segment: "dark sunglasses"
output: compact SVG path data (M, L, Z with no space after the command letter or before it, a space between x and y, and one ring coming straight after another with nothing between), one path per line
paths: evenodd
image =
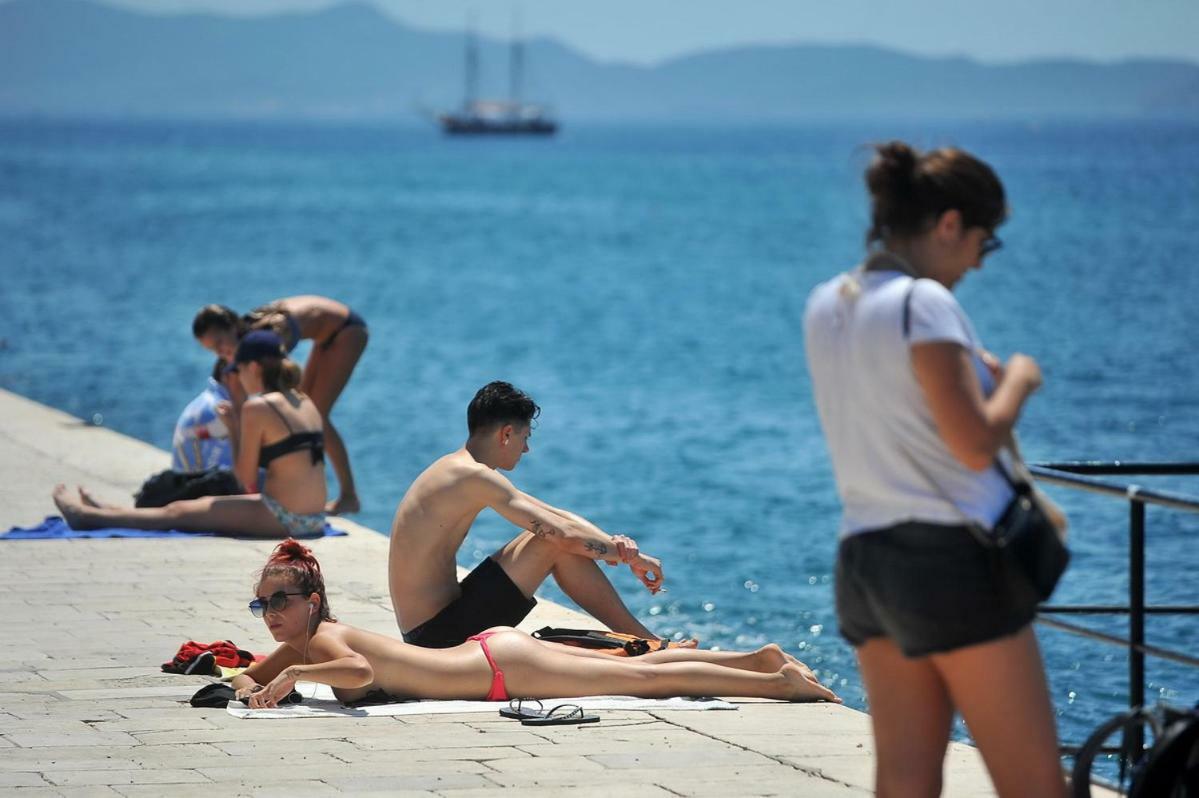
M1001 239L995 235L991 235L982 241L980 248L980 258L985 257L999 250L1003 247L1003 243Z
M268 597L257 597L248 604L248 608L253 616L259 618L263 617L267 611L279 612L286 608L289 596L304 596L309 594L301 592L290 592L278 591Z

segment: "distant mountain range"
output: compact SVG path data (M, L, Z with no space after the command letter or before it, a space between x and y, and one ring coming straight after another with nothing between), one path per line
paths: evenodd
M362 2L350 2L321 11L253 18L142 14L83 0L15 0L0 5L0 115L410 120L418 108L445 108L462 102L463 36L411 29ZM926 58L868 46L749 46L700 53L645 67L597 62L553 40L535 39L527 42L527 98L551 103L565 121L769 122L880 117L1047 119L1066 117L1199 117L1199 64L1176 60L1142 59L1105 63L1070 60L1039 60L1007 65L987 65L965 58ZM483 38L479 43L485 91L498 95L506 84L507 43Z

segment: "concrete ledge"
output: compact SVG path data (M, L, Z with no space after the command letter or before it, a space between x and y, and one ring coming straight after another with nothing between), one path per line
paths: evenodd
M206 681L202 678L162 674L157 668L183 641L228 639L253 650L270 649L261 623L245 610L254 575L275 542L208 539L25 541L0 542L0 603L7 617L0 629L0 790L13 793L183 796L381 794L396 796L608 796L634 785L638 796L865 795L873 788L873 762L868 716L854 710L826 704L741 703L739 712L607 712L599 725L531 730L499 717L460 715L245 723L219 710L198 710L181 703ZM166 452L0 390L0 524L30 525L55 512L49 493L56 482L83 483L107 500L125 503L147 475L170 465ZM329 582L333 612L356 625L395 635L386 581L387 538L352 522L336 520L349 536L313 541ZM991 785L975 749L954 744L946 763L946 796L991 795ZM544 600L522 627L579 623L587 619Z

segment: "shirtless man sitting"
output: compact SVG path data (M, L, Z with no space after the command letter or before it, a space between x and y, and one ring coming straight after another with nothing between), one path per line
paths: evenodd
M586 519L554 507L519 490L499 470L512 471L527 451L532 422L541 410L530 397L506 382L493 382L480 389L467 408L468 439L462 448L437 460L416 479L399 504L392 526L389 561L390 592L398 624L406 642L432 648L451 647L492 626L516 626L536 604L533 594L549 574L572 600L611 630L651 639L658 639L631 614L596 562L625 563L653 594L662 588L661 562L640 552L635 542L626 536L607 534ZM478 514L488 506L524 531L477 566L459 585L455 556Z

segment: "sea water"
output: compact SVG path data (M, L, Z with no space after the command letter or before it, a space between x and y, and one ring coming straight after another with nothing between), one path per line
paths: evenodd
M900 137L922 146L960 144L992 162L1008 186L1012 219L999 231L1007 246L961 284L958 294L988 347L1003 357L1019 351L1037 357L1046 381L1024 411L1019 431L1030 460L1195 460L1199 434L1199 372L1193 350L1199 270L1199 127L1181 123L862 123L781 128L572 127L551 140L444 139L431 129L265 124L3 122L0 136L0 386L168 449L175 416L202 387L213 360L190 335L191 316L206 302L245 310L279 296L318 292L346 301L368 320L371 342L333 416L349 446L364 508L356 519L383 532L408 484L424 467L465 439L465 406L478 386L503 378L529 391L543 407L528 453L512 477L525 490L634 539L663 563L668 592L650 597L624 568L609 571L635 613L657 632L728 649L777 641L813 666L854 707L866 699L850 648L837 636L831 585L838 506L804 364L800 314L811 286L859 261L868 209L861 178L870 142ZM1077 741L1127 700L1124 651L1042 628L1040 634L1064 740ZM1073 562L1054 600L1118 605L1127 599L1127 503L1050 487L1072 517ZM1199 515L1148 509L1148 595L1153 603L1199 603L1195 552ZM1199 697L1199 673L1150 659L1148 696L1190 705ZM471 566L517 531L486 512L466 541L459 562ZM1149 641L1192 653L1199 651L1199 622L1151 616ZM1140 481L1198 495L1197 478ZM1088 620L1094 627L1123 634L1125 619ZM552 584L541 595L563 598Z

